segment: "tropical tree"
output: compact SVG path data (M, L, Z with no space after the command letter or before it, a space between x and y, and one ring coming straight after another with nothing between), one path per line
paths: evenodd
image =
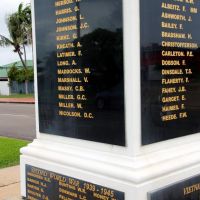
M32 32L31 27L31 9L29 4L24 7L22 3L18 6L18 11L8 16L7 21L7 25L9 33L9 37L3 36L5 35L0 34L0 46L5 47L9 46L13 46L14 50L13 51L18 54L21 61L25 70L27 70L27 66L26 61L27 61L26 56L26 45L31 43L32 36L31 33ZM25 80L25 88L27 94L28 92L28 80Z

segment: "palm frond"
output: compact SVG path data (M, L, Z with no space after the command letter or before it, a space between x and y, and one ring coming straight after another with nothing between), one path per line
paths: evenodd
M23 9L22 11L23 5L23 3L20 3L18 7L18 13L22 13Z
M14 45L14 44L11 40L6 37L2 35L0 35L0 46L6 47L9 46Z

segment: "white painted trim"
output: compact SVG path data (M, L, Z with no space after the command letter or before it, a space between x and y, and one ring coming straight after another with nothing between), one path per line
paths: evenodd
M124 46L125 74L125 95L126 115L125 120L126 118L126 133L128 149L127 150L127 155L132 156L137 155L139 150L140 145L141 125L141 114L140 116L141 111L140 90L140 36L139 13L139 1L125 0L124 1Z
M30 144L26 147L21 149L21 153L27 156L51 162L60 163L61 165L68 166L99 174L103 173L108 175L119 180L129 182L136 184L140 184L143 182L145 182L185 168L196 165L200 163L200 146L198 141L194 144L190 144L182 146L182 148L169 148L164 150L135 157L131 157L109 152L104 152L88 148L66 144L65 142L62 143L54 141L55 142L39 139Z
M33 44L32 46L33 50L33 55L34 71L34 89L35 93L34 91L35 99L35 112L36 128L36 136L38 139L40 135L39 132L39 121L38 104L38 89L37 84L38 86L37 75L37 60L36 43L36 38L35 21L35 13L34 0L31 0L32 19L32 32L33 42L32 40Z
M191 165L185 168L181 168L178 170L170 173L166 172L163 176L159 176L139 183L132 182L132 178L137 172L138 176L144 172L142 171L138 171L134 173L129 169L125 168L117 168L114 166L111 168L103 162L97 163L90 162L90 159L85 167L86 161L84 163L80 162L85 160L77 160L79 162L79 167L77 168L71 165L64 163L57 162L50 160L45 160L40 157L35 157L28 155L22 155L21 158L22 167L21 167L24 178L21 183L21 195L25 196L25 164L44 169L64 175L68 176L96 184L100 185L120 191L125 192L125 200L139 199L140 200L147 200L147 193L153 191L157 190L170 185L197 175L199 175L200 165L198 164ZM154 172L157 168L152 167L143 170L147 172L150 171ZM101 169L101 173L97 173L99 170L93 171L91 169L91 167ZM173 165L174 161L174 160L165 164ZM113 176L114 174L118 174L117 176ZM74 160L72 157L72 163ZM123 177L124 174L127 177ZM64 158L68 159L69 157ZM164 167L167 168L167 165ZM109 170L112 169L112 171Z

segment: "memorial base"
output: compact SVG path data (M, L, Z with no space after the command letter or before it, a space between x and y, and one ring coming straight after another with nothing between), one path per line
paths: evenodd
M35 196L35 199L41 199L48 196L46 199L50 199L54 200L59 199L108 199L112 200L119 199L131 200L135 199L140 200L157 200L156 195L152 195L156 191L178 183L196 176L200 175L200 146L198 142L185 145L160 151L149 153L142 156L137 156L133 158L114 153L105 152L63 143L58 143L40 139L37 139L26 147L21 149L21 193L25 198L28 189L33 197L34 192L39 193L44 196L40 198ZM29 182L29 189L26 182L28 176L25 170L27 166L45 170L51 174L51 180L47 180L45 187L45 180L41 181L41 176L39 179L32 174L33 182ZM62 180L55 179L55 175L59 175L68 182L73 179L75 183L70 182L69 184L62 187L63 191L59 193L53 191L54 197L47 195L52 195L53 188L50 182L57 180L58 185ZM190 187L189 183L184 186L184 181L182 186L178 185L177 194L179 194L179 200L186 199L193 193L185 186ZM36 187L31 189L31 185L35 185L33 180L39 181L40 189L38 192ZM65 192L68 190L74 193L83 194L82 196L73 197ZM176 195L168 191L169 200L176 200ZM76 184L78 180L77 188L67 188L71 184ZM45 176L49 179L49 175L39 174L44 178ZM161 194L159 200L164 200ZM194 183L190 181L191 185ZM91 187L86 184L92 185ZM167 199L165 194L165 200ZM45 172L36 172L43 173Z

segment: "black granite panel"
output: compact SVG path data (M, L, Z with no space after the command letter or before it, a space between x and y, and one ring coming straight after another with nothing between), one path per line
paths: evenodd
M125 130L124 107L124 83L123 60L123 40L122 17L122 0L63 0L59 1L51 0L35 0L36 41L37 59L37 69L39 104L39 128L40 132L50 134L63 136L87 140L123 146L125 146Z

